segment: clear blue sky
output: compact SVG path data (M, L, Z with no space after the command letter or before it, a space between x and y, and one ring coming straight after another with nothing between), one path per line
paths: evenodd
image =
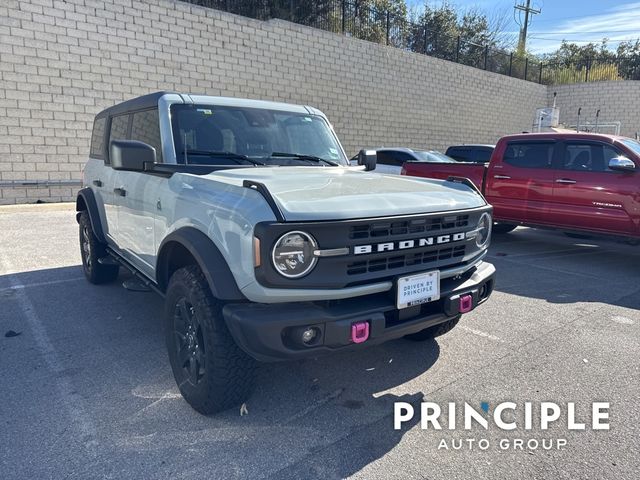
M592 41L597 42L607 36L610 40L610 46L615 48L619 41L640 38L640 2L619 0L532 0L531 6L537 9L541 9L541 13L533 16L529 28L527 48L537 54L555 50L563 39L582 44ZM519 28L513 17L514 0L449 0L453 4L462 10L476 6L490 15L495 12L507 12L509 17L508 28L515 33ZM420 6L424 4L424 0L407 0L408 6ZM436 6L441 4L442 0L431 0L426 3ZM526 4L526 0L515 0L520 4Z

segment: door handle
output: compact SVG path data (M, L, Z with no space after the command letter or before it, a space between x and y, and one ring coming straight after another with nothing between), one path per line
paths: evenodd
M561 184L574 184L578 183L574 180L568 179L558 179L554 182Z
M126 195L126 191L124 188L120 187L121 188L114 188L114 190L113 190L115 194L120 196L125 197Z
M494 175L494 179L511 179L511 177L510 176L502 175Z
M102 187L103 185L102 181L98 179L92 182L94 186L98 187Z

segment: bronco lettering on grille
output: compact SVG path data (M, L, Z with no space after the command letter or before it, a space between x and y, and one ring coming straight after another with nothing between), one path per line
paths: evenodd
M357 255L376 253L381 253L387 251L402 250L449 243L460 241L465 239L465 233L461 232L458 233L448 234L431 237L427 237L415 239L374 244L353 246L352 254Z

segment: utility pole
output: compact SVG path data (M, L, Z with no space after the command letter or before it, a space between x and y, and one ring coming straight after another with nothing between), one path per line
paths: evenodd
M529 18L530 14L532 16L541 12L541 10L533 8L530 5L531 0L526 0L526 5L516 4L514 7L515 10L524 12L524 23L519 23L521 27L520 32L518 46L517 51L520 56L524 55L526 51L526 43L528 26L530 22Z

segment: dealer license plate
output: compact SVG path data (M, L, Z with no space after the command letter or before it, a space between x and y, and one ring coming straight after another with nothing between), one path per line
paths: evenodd
M397 284L397 308L401 309L438 300L440 297L440 284L439 271L433 271L420 274L399 278Z

